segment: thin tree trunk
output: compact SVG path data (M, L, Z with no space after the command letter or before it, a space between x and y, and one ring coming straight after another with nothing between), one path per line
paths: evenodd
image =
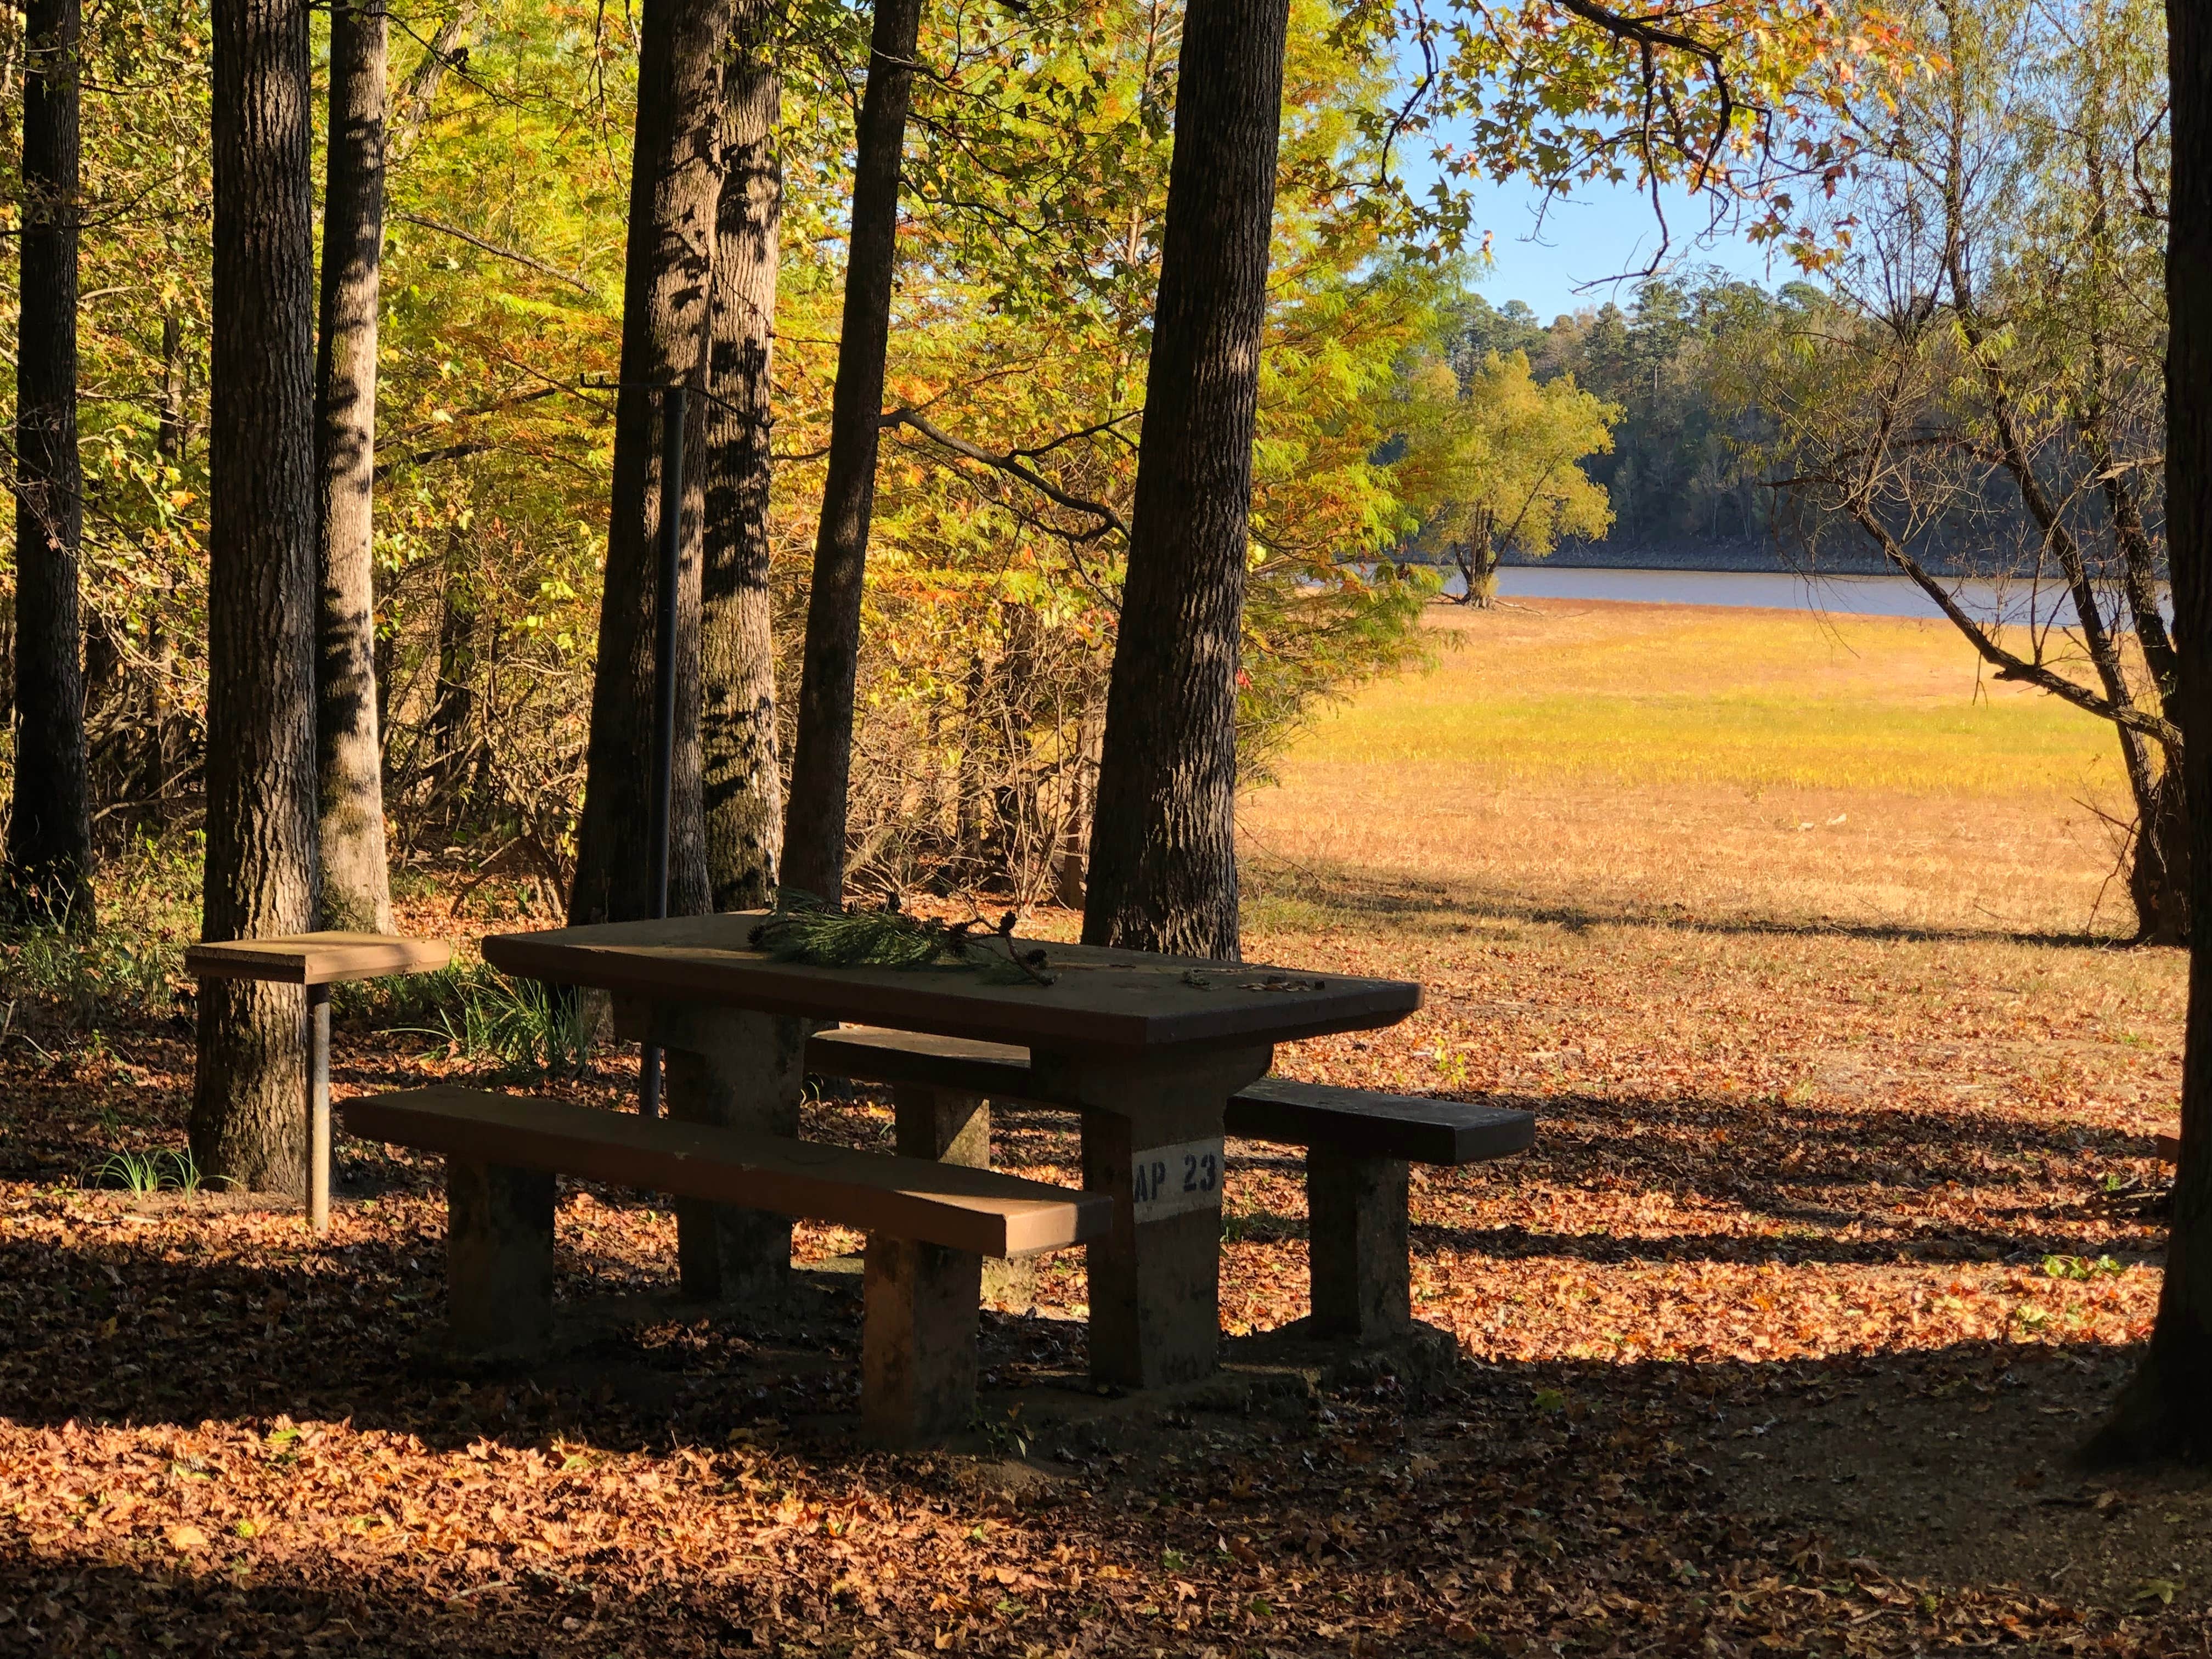
M836 901L842 896L854 712L866 558L872 507L895 264L900 176L921 13L920 0L878 0L872 24L869 70L857 131L851 227L827 469L812 572L783 854L784 887Z
M155 821L166 825L170 818L170 795L179 717L174 701L175 642L167 619L173 609L178 583L173 574L167 581L167 601L157 610L153 639L149 642L155 665L151 696L152 733L141 791L151 803ZM181 316L175 305L166 307L162 319L161 369L156 434L156 453L171 467L179 466L184 459L187 431L185 365L184 362Z
M973 652L963 686L963 719L959 763L956 777L956 850L963 884L976 882L984 860L983 794L985 785L983 760L985 738L984 702L988 684L987 663L980 651Z
M2172 170L2166 270L2166 527L2174 600L2176 693L2170 712L2187 734L2212 731L2212 14L2186 0L2168 0ZM2180 1152L2157 1320L2146 1358L2086 1451L2095 1461L2116 1462L2167 1455L2212 1459L2212 751L2203 742L2187 742L2181 757L2190 830L2191 967L2182 1084Z
M315 703L316 526L313 449L314 285L307 0L214 0L214 267L211 378L207 821L203 937L209 941L286 934L312 927L315 913ZM302 999L295 988L209 979L202 985L191 1143L204 1176L247 1188L303 1190L307 1134L301 1102Z
M171 816L172 767L177 758L179 716L174 700L175 641L167 619L173 607L178 582L173 574L167 581L167 602L159 609L150 649L155 663L151 700L152 732L141 790L151 802L154 820L166 825ZM187 434L186 380L180 313L173 304L165 309L162 321L161 370L155 451L169 466L179 466L184 459Z
M81 12L78 0L31 0L26 16L27 47L21 157L23 190L16 426L15 775L6 858L15 900L27 913L88 929L93 923L92 860L78 568L82 514L76 420Z
M448 530L443 577L436 667L428 726L434 777L441 790L457 788L475 716L480 618L464 534L457 528Z
M447 72L465 64L470 52L465 41L472 31L483 0L462 0L442 22L392 103L387 133L387 159L395 161L404 160L420 138L429 120L437 94Z
M173 305L164 312L162 338L162 368L156 436L156 453L170 465L179 465L184 457L185 433L185 389L181 319Z
M637 919L652 913L647 848L653 765L657 550L660 526L662 386L696 384L705 345L718 194L719 64L730 19L724 0L646 0L640 58L611 520L577 867L568 914L572 923ZM687 625L678 638L674 808L672 815L671 914L697 914L707 903L698 747L698 635ZM701 468L685 467L678 614L680 626L697 617ZM690 433L700 432L700 398L689 399Z
M165 620L168 604L173 603L175 582L172 576L167 584L167 601L155 611L149 632L148 650L153 665L149 692L149 732L138 780L140 797L155 823L167 823L170 780L170 732L175 718L172 689L175 671L174 639Z
M331 91L317 383L316 457L320 524L318 710L319 817L322 926L388 933L392 925L385 830L374 672L373 501L388 27L382 0L334 0L331 15Z
M760 908L774 902L783 830L769 584L773 347L782 184L776 141L781 87L763 40L773 8L752 3L738 19L736 51L724 73L720 188L708 385L717 400L705 410L701 641L701 763L703 824L712 908L723 911Z
M1186 13L1163 255L1123 601L1109 690L1085 908L1085 942L1233 958L1239 953L1234 806L1238 666L1258 380L1265 313L1288 0L1192 0Z

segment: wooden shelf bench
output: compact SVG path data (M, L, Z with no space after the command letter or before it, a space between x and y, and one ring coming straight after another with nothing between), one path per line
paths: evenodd
M1455 1166L1505 1157L1528 1150L1534 1143L1534 1119L1531 1113L1455 1101L1396 1096L1268 1077L1243 1089L1229 1103L1224 1128L1231 1136L1305 1148L1310 1243L1310 1328L1317 1334L1371 1340L1402 1330L1411 1321L1408 1164ZM993 1100L1066 1107L1039 1087L1026 1048L869 1027L847 1027L816 1033L806 1044L806 1068L822 1076Z
M186 948L185 969L198 978L252 981L305 987L306 1020L304 1097L307 1126L307 1153L304 1182L309 1220L316 1233L328 1231L331 1155L330 1125L330 988L335 983L441 970L451 963L451 945L442 941L375 933L325 930L308 933L249 939L203 942Z
M565 1174L852 1228L867 1234L864 1279L863 1419L872 1438L910 1444L967 1428L975 1408L981 1260L1029 1256L1102 1237L1112 1224L1109 1199L984 1170L671 1120L649 1120L551 1100L443 1086L348 1101L341 1112L349 1132L366 1139L439 1152L447 1158L448 1319L454 1346L462 1352L526 1353L543 1344L551 1328L555 1175Z

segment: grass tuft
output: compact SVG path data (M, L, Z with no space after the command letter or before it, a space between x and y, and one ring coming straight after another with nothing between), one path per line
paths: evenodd
M588 1062L591 1031L581 1000L538 981L512 978L482 963L420 977L419 995L436 999L436 1025L398 1028L443 1039L453 1058L496 1063L503 1077L536 1081L580 1076Z
M114 1152L89 1167L80 1179L80 1185L88 1189L122 1190L143 1195L171 1190L191 1195L203 1191L205 1182L189 1149L163 1150L145 1152Z

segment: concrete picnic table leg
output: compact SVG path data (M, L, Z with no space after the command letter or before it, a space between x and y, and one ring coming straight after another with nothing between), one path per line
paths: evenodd
M985 1169L993 1167L993 1114L988 1099L968 1091L933 1085L903 1083L890 1086L895 1121L894 1152L898 1155ZM988 1258L981 1265L981 1295L996 1302L1018 1302L1030 1295L1036 1280L1030 1261Z
M972 1252L874 1233L867 1240L864 1262L863 1416L869 1437L887 1444L915 1444L963 1429L974 1407L978 1370L976 1340L982 1259ZM986 1169L990 1163L989 1106L975 1096L928 1085L899 1085L893 1088L896 1155Z
M1109 1237L1088 1246L1091 1375L1098 1382L1134 1388L1157 1388L1203 1378L1216 1367L1219 1342L1218 1287L1224 1115L1230 1098L1270 1069L1271 1048L1214 1051L1139 1063L1032 1049L1032 1069L1049 1098L1068 1102L1082 1110L1085 1188L1113 1194L1115 1222Z
M617 1030L623 1039L658 1045L666 1052L668 1115L672 1119L797 1138L805 1076L805 1048L813 1023L716 1006L617 996L614 1007ZM738 1206L678 1198L676 1201L681 1289L690 1297L772 1308L785 1300L790 1285L791 1218Z

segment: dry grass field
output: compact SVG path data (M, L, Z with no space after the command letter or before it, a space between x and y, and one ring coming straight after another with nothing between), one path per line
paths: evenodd
M319 1246L283 1206L82 1191L82 1172L104 1154L181 1143L191 1046L160 1018L61 1040L52 1010L25 1002L0 1050L0 1654L480 1655L1188 1656L1914 1655L1954 1648L2169 1656L2212 1652L2212 1489L2183 1471L2091 1474L2071 1461L2154 1307L2165 1182L2150 1138L2173 1116L2184 963L2172 951L2130 951L2098 805L2116 793L2103 732L2042 699L1988 685L1936 625L1560 602L1433 619L1455 640L1434 672L1370 687L1319 723L1244 807L1249 957L1421 980L1427 1006L1399 1029L1281 1051L1293 1073L1529 1107L1540 1122L1529 1157L1413 1179L1417 1310L1458 1340L1450 1375L1358 1367L1266 1410L1217 1400L1104 1402L1090 1426L1066 1415L1082 1347L1080 1261L1055 1260L985 1322L986 1416L952 1453L890 1457L855 1445L853 1309L827 1291L800 1324L672 1302L672 1222L652 1195L564 1185L560 1292L616 1312L581 1360L520 1376L458 1376L414 1357L439 1317L442 1220L435 1161L349 1142L333 1239ZM1304 1309L1304 1198L1294 1156L1232 1144L1222 1292L1232 1353ZM356 1018L341 1037L341 1094L437 1075L500 1076L484 1056ZM1076 1178L1066 1120L1002 1113L999 1161L1047 1178ZM519 925L493 889L413 896L410 925L474 933ZM867 1146L888 1138L882 1103L818 1101L805 1132ZM574 1095L619 1106L635 1062L604 1050ZM854 1241L806 1228L799 1253L817 1263Z
M1487 612L1432 607L1437 666L1368 689L1324 718L1281 767L1282 787L1249 793L1242 816L1264 894L1285 890L1273 869L1334 869L1421 882L1500 912L1645 920L1687 912L1703 923L2058 935L2124 932L2130 921L2110 830L2087 806L2126 814L2116 748L2101 725L2036 691L1989 680L1947 623L1764 611L1540 601Z

